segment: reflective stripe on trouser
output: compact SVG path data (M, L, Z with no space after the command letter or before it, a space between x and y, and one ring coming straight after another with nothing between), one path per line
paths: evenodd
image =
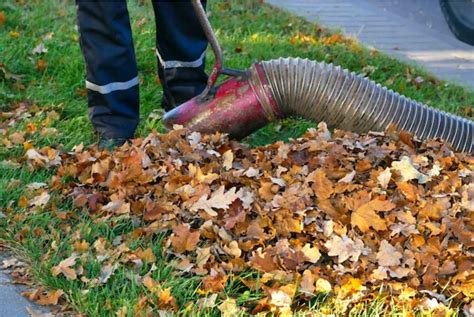
M204 33L195 14L190 0L153 0L153 4L156 20L157 36L156 40L157 44L158 73L162 84L164 96L162 106L167 110L184 102L199 94L205 88L207 81L207 76L204 70L205 64L205 53L208 43ZM206 1L204 0L202 5L206 6Z
M107 137L122 138L132 137L139 120L139 98L137 69L126 0L93 1L89 0L76 0L78 11L78 21L81 38L81 48L86 61L89 113L93 126L98 133ZM159 73L164 93L164 106L168 109L193 97L203 90L207 81L207 76L204 71L204 53L207 47L207 41L192 8L190 1L162 0L153 0L153 6L155 10L157 30L157 46L163 61L170 61L166 70L159 62Z
M88 90L89 115L96 132L103 136L110 138L132 138L139 120L139 103L138 76L129 18L126 0L104 1L76 0L78 15L78 22L81 48L86 62L87 75L86 86Z

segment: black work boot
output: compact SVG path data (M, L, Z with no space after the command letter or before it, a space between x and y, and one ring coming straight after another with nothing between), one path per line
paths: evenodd
M117 147L119 147L126 143L128 139L120 138L112 138L100 137L99 139L98 146L99 150L106 151L112 151Z

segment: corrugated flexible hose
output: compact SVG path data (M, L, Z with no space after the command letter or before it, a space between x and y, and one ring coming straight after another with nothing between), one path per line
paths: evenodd
M229 79L216 88L212 95L194 98L166 114L163 119L168 127L178 124L190 129L205 132L219 131L228 133L231 137L242 138L272 121L293 116L305 118L315 122L325 121L329 127L362 133L373 131L385 131L388 126L395 124L397 128L409 131L422 140L439 138L445 141L458 151L474 154L474 122L464 118L438 110L412 100L368 79L334 65L297 58L281 58L281 59L259 62L254 64L241 76Z
M429 139L440 138L451 144L454 149L472 154L474 150L474 122L464 118L438 110L417 102L384 87L368 79L334 65L297 58L280 59L261 62L269 88L279 110L284 117L297 116L318 122L323 121L330 126L360 133L371 131L384 131L390 124L394 124L399 128L410 132L422 139ZM257 91L263 89L257 86L262 83L252 81Z

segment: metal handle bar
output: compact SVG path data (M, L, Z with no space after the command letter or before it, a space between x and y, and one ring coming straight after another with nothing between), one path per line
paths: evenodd
M191 0L194 10L198 18L200 24L210 45L215 56L215 62L212 69L208 79L207 85L203 92L199 96L199 98L204 98L208 95L210 91L214 86L220 74L224 74L230 76L238 76L244 73L238 70L228 69L223 67L223 53L220 45L217 39L214 31L207 17L206 11L204 9L202 5L201 0Z

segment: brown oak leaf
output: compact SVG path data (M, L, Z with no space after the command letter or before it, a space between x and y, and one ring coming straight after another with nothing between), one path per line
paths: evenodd
M260 270L264 272L271 272L279 269L278 265L274 262L274 260L270 254L266 252L262 253L260 249L252 255L251 260L250 262L254 268Z
M321 169L317 169L309 175L308 176L308 180L313 181L313 183L311 187L313 190L318 199L327 199L332 195L334 191L334 187L332 181L327 178L325 171Z
M224 290L227 280L227 275L215 272L214 270L211 270L211 274L205 277L202 281L202 288L204 292L209 293L218 293Z
M202 210L206 211L209 215L214 217L218 215L214 209L228 209L230 205L233 201L240 197L236 193L236 189L237 188L233 187L225 193L225 186L220 186L209 198L205 195L201 197L198 201L193 204L190 208L191 211L195 211Z
M381 266L389 267L390 266L396 266L400 265L400 261L402 257L402 253L398 251L398 249L393 246L387 241L385 239L381 241L380 247L378 253L376 254L376 258L378 262Z
M354 262L358 261L359 258L362 253L367 251L364 246L364 243L359 239L352 240L352 239L346 236L340 237L337 235L333 235L331 239L327 241L324 245L328 250L328 256L338 256L338 263L342 263L348 259Z
M173 234L170 239L172 248L178 253L182 253L186 251L191 251L195 250L200 237L199 231L190 232L189 225L185 224L180 224L173 229Z

